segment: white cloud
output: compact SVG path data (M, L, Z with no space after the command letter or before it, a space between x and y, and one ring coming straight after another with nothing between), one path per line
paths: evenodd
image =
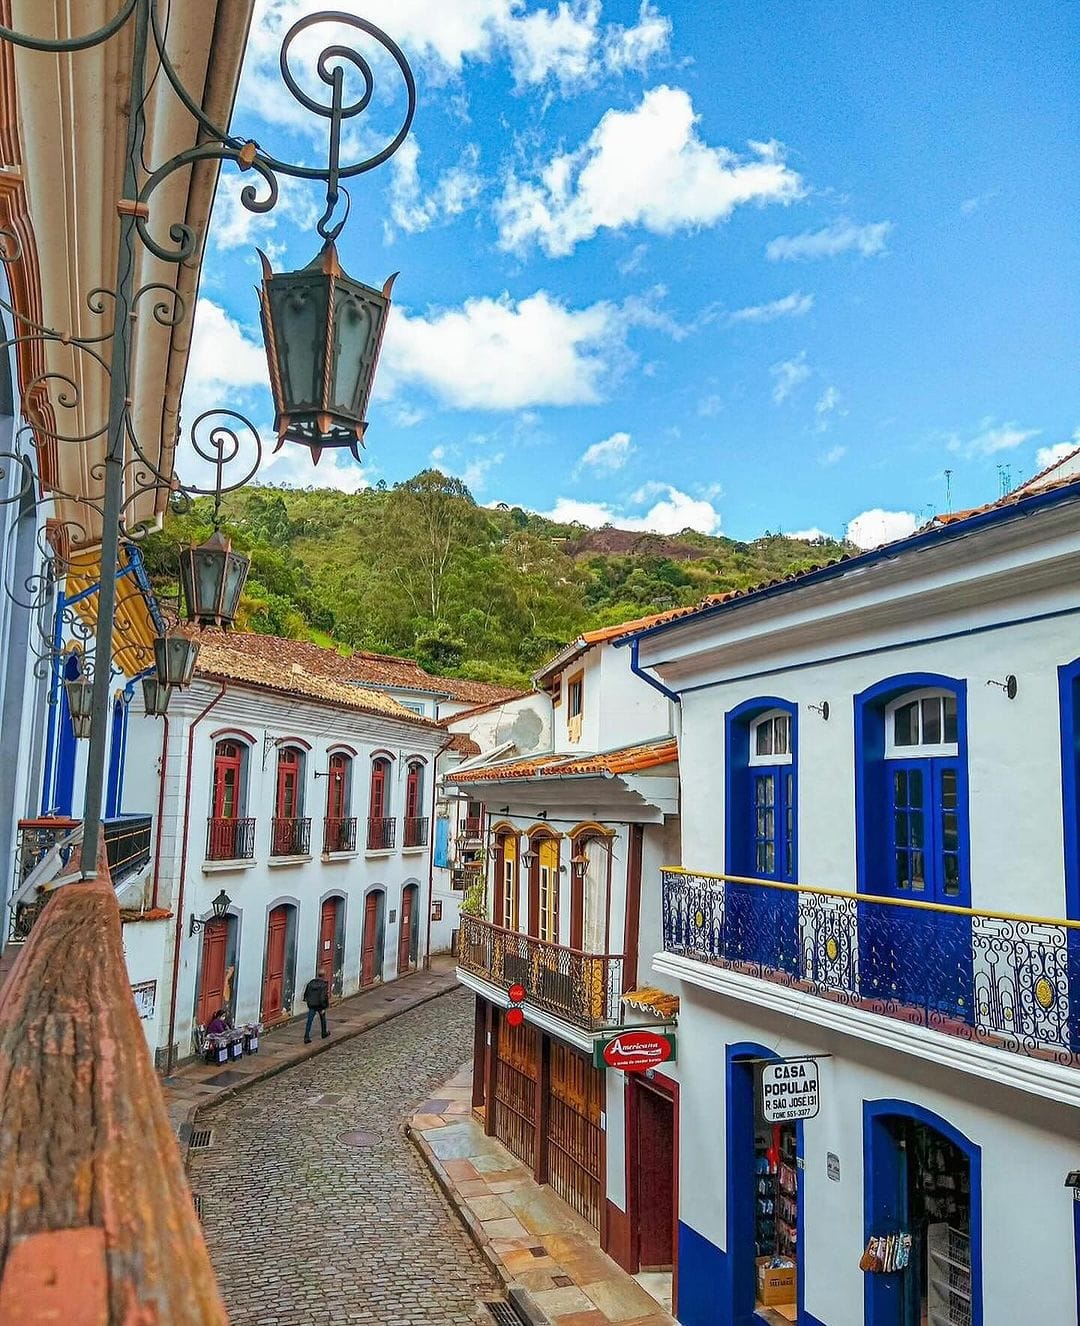
M976 435L965 439L953 433L947 445L950 451L960 453L967 458L986 457L1014 449L1042 432L1038 429L1022 429L1014 422L997 425L992 418L985 418L979 426L980 430Z
M518 89L550 83L565 91L632 70L640 71L667 50L671 24L648 2L641 4L637 25L602 24L600 0L560 0L556 7L527 10L524 0L361 0L341 0L338 9L371 20L399 43L430 86L461 76L466 63L507 59ZM239 98L241 106L322 143L324 124L301 107L282 85L277 63L282 38L295 19L314 8L303 0L258 0L251 28ZM384 106L385 89L396 89L401 106L401 78L390 61L370 39L347 25L328 23L312 27L294 42L292 62L303 86L323 100L327 90L302 72L313 70L320 49L334 41L354 48L373 61L376 91L373 108ZM346 101L362 90L356 70L346 67ZM460 105L451 108L460 116Z
M637 25L627 28L618 25L610 25L605 42L606 64L614 73L630 69L643 72L653 59L665 53L669 46L672 29L671 20L659 12L649 0L641 0Z
M538 9L504 25L504 34L509 50L512 70L517 86L538 85L553 77L564 88L589 80L595 74L600 10L599 0L579 0L573 4L561 0L554 10Z
M515 410L544 405L570 405L596 402L630 355L625 343L629 328L643 325L679 336L682 331L648 299L632 299L619 306L605 301L574 310L543 290L523 299L479 297L467 300L461 307L414 314L400 306L392 307L376 390L391 398L402 382L422 384L444 404L465 409Z
M396 405L391 412L391 417L396 425L403 428L411 428L423 421L426 416L426 411L402 401Z
M863 549L872 548L910 536L918 528L919 518L915 513L904 511L891 511L875 508L859 514L848 523L845 536L848 541Z
M1046 469L1062 460L1080 447L1080 427L1074 433L1071 440L1038 449L1036 453L1036 465L1038 472Z
M811 376L811 370L806 361L806 352L802 351L794 358L777 363L771 367L770 372L774 380L772 399L777 406L782 403L802 384Z
M814 542L832 537L827 532L818 527L812 527L808 529L787 533L786 537L793 539L809 542Z
M617 264L618 271L622 275L627 276L638 270L648 250L648 246L639 242L633 249L629 255Z
M697 412L700 417L711 418L722 412L723 408L723 398L716 393L707 395L699 400L697 406Z
M486 486L489 473L493 468L501 464L505 454L499 452L489 456L474 455L464 460L460 459L460 448L438 445L431 450L429 457L430 463L443 473L459 477L472 492L481 492Z
M261 339L248 335L238 322L217 304L206 298L199 298L196 308L183 400L185 416L189 414L193 399L204 401L215 392L226 395L232 391L268 386L267 360Z
M813 306L814 296L796 291L784 297L761 305L747 307L733 311L729 316L729 321L733 323L743 322L766 323L785 317L797 317L808 313Z
M858 226L848 221L839 221L818 231L806 232L793 236L779 236L766 245L766 255L772 261L815 259L833 257L853 250L866 258L885 252L887 240L894 227L890 220Z
M820 464L827 467L838 463L847 453L847 446L837 444L819 455L818 459Z
M578 472L586 468L591 468L599 472L612 473L624 467L635 449L632 445L630 435L625 432L616 432L606 439L590 445L582 455L576 467Z
M697 133L697 118L689 96L683 89L660 86L645 93L639 105L630 111L608 110L584 144L574 152L556 155L544 166L538 180L524 182L511 175L496 209L502 249L522 251L535 241L549 256L564 256L600 230L637 225L660 235L714 224L726 218L740 203L790 202L802 193L801 179L785 163L778 143L750 143L750 155L741 157L725 148L708 146Z
M839 410L841 414L846 414L847 410L840 410L841 398L839 391L835 386L829 385L815 403L815 412L817 416L815 431L821 433L828 431L833 413Z
M986 193L965 199L961 203L959 209L962 215L969 216L973 214L987 203L993 200L1000 191L995 189Z
M559 497L551 511L543 513L549 519L563 523L577 523L597 528L609 523L624 529L671 535L690 528L708 534L717 534L721 527L721 515L708 499L696 499L672 486L653 482L634 493L632 501L641 496L645 501L664 493L643 516L629 515L606 503Z
M475 144L466 145L458 164L445 172L433 183L422 187L417 166L420 150L415 137L409 137L391 160L390 214L394 226L407 233L426 231L435 221L445 221L460 215L478 199L484 182L478 172L479 150Z
M321 212L317 194L307 182L279 175L279 196L274 208L269 213L254 213L244 206L241 200L244 187L255 187L257 199L265 198L268 188L254 172L243 176L224 171L215 197L212 223L209 232L214 247L221 252L258 245L274 258L274 233L279 221L288 220L302 231L312 231Z

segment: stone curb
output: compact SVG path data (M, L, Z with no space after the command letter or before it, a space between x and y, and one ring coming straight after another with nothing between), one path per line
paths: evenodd
M429 1170L434 1181L451 1208L456 1214L484 1260L502 1284L517 1313L528 1326L552 1326L550 1319L546 1316L523 1287L516 1283L501 1260L493 1250L481 1224L460 1200L449 1177L425 1138L407 1122L404 1129L406 1137L410 1140Z
M189 1142L190 1134L199 1113L239 1094L256 1084L269 1079L339 1045L343 1044L397 1017L460 988L460 982L453 976L445 987L428 993L405 1006L388 1010L364 1025L346 1030L336 1037L331 1035L326 1042L315 1042L293 1058L269 1065L253 1074L246 1081L224 1088L212 1098L195 1102L188 1110L177 1134L186 1171L190 1157Z

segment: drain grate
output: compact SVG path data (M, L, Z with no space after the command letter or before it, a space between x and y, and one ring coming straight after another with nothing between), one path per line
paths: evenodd
M363 1148L373 1146L381 1140L381 1136L377 1131L366 1129L358 1129L340 1134L340 1141L349 1146Z
M189 1150L205 1149L210 1147L212 1144L213 1133L211 1129L199 1128L192 1131L190 1136L189 1145Z
M513 1304L505 1300L494 1300L483 1303L498 1326L522 1326L523 1319L515 1309Z

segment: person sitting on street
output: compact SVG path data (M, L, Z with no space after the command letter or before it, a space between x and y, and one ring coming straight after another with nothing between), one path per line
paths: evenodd
M208 1034L215 1035L223 1033L230 1029L230 1024L227 1009L221 1007L214 1014L206 1028Z
M317 975L307 983L304 992L304 997L308 1010L304 1039L305 1043L310 1043L312 1039L311 1033L316 1013L320 1020L322 1039L330 1035L327 1025L326 1010L329 1005L329 986L325 979Z

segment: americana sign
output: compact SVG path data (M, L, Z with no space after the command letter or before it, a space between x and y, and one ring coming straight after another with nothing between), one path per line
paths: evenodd
M640 1029L630 1029L596 1042L594 1046L594 1063L597 1068L609 1067L626 1072L641 1072L675 1060L676 1041L674 1034Z
M814 1059L798 1059L765 1063L762 1072L762 1106L765 1120L770 1123L781 1123L816 1117L820 1107L819 1094L818 1065Z

